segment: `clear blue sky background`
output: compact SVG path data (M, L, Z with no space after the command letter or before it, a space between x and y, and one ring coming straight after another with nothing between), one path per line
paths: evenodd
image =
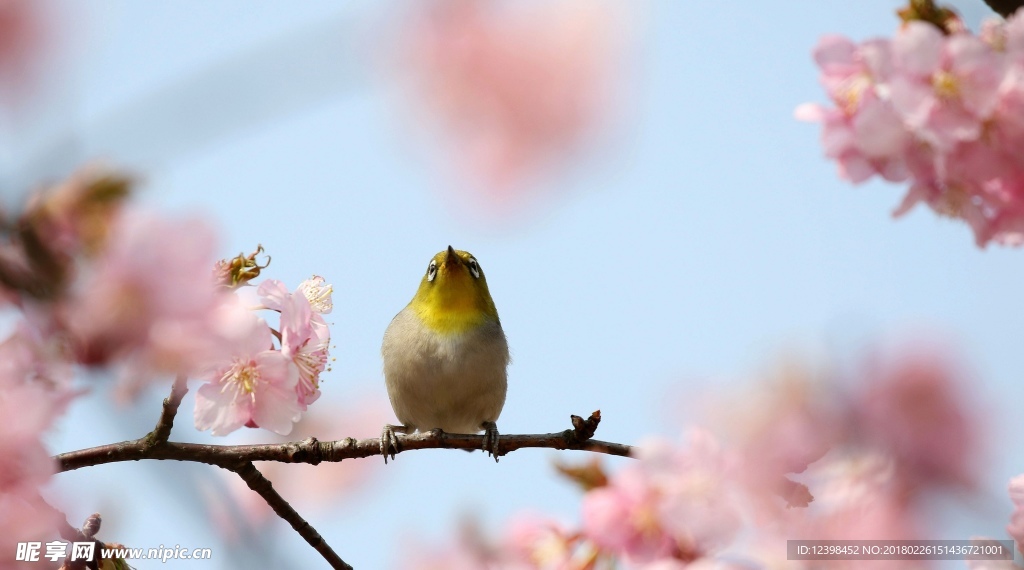
M484 268L514 355L508 399L498 426L506 433L546 432L568 428L568 415L603 410L599 438L631 443L650 433L674 434L695 415L690 408L665 404L667 393L692 399L763 372L783 353L852 358L872 343L911 339L923 331L956 344L977 381L977 399L987 405L1001 434L987 474L994 508L959 522L948 538L984 533L1000 537L1009 511L1004 482L1024 469L1016 406L1024 394L1020 250L977 250L967 227L919 209L898 222L889 217L904 188L876 182L855 188L841 181L821 153L818 127L791 118L798 103L824 100L810 52L821 33L842 33L856 39L892 34L898 2L880 0L799 2L639 2L634 46L627 58L628 96L609 140L557 184L560 193L528 214L493 228L455 205L380 74L369 68L404 4L179 0L155 2L100 1L56 3L73 14L74 67L33 141L72 129L81 156L102 156L143 174L145 202L169 211L201 211L222 227L221 251L228 256L262 243L274 257L269 274L293 286L314 272L335 284L334 335L336 362L325 382L324 407L355 394L385 395L379 360L380 339L390 319L410 299L429 257L449 244L475 253ZM512 513L532 506L576 522L579 494L551 473L552 451L526 450L509 455L496 465L481 454L430 451L402 454L354 498L308 518L332 546L356 568L386 568L411 535L426 540L451 536L462 515L473 511L493 530ZM134 546L213 546L216 559L202 568L244 567L255 558L316 567L317 555L283 524L253 554L216 543L194 488L213 468L195 465L130 463L59 475L55 491L68 498L73 522L97 510L105 515L104 537ZM303 46L322 29L336 30L338 53L319 56L325 72L288 89L253 122L240 110L237 129L228 118L166 120L146 115L179 86L223 63L259 59L269 45ZM136 437L150 428L166 389L160 387L134 408L114 408L103 391L73 409L51 441L54 452ZM173 437L213 442L190 426L191 394ZM988 12L979 0L955 2L973 27ZM152 137L138 138L123 127L152 120ZM377 436L374 432L323 434L323 438ZM214 442L229 444L252 436L241 434ZM193 133L213 122L209 139Z

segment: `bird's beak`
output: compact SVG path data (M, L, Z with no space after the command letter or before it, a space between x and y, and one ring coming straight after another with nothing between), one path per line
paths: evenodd
M461 259L456 253L454 249L449 245L447 249L447 253L445 261L446 265L452 264L454 265L458 265L462 263Z

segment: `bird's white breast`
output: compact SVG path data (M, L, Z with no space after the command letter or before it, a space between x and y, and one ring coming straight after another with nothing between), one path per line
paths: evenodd
M470 331L454 334L440 334L425 327L412 308L406 307L392 321L385 333L382 349L386 384L394 411L403 425L421 431L439 428L450 433L478 433L482 423L497 421L506 396L509 355L506 339L498 321L490 321Z

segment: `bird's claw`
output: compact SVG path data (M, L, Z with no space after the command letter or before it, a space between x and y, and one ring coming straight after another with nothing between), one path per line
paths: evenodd
M384 458L386 464L387 464L389 454L392 460L394 460L399 447L397 437L395 433L395 426L389 425L385 425L380 440L380 451Z
M483 441L482 449L494 458L497 463L499 459L499 433L496 424L493 422L484 422L482 425L485 431Z

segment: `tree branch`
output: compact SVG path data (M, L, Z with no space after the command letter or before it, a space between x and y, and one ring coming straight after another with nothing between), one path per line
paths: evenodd
M237 473L252 490L260 494L277 514L288 523L335 568L351 569L307 522L273 488L271 483L252 465L253 461L270 461L315 464L381 455L380 438L357 440L351 438L323 443L312 437L302 441L276 444L226 446L169 442L168 438L178 408L187 388L184 377L179 377L175 382L170 395L164 401L162 414L153 431L142 438L59 454L55 458L61 472L102 464L149 459L188 461L214 465ZM600 411L595 411L587 420L571 415L574 428L555 433L526 435L501 435L497 452L499 456L521 448L541 448L582 450L628 457L632 450L631 446L591 439L601 419ZM455 449L478 450L483 448L484 436L446 433L435 430L430 432L398 436L398 453L419 449Z
M143 438L59 454L55 457L61 472L110 463L145 460L170 460L198 462L232 469L240 463L259 461L317 464L321 462L337 462L342 460L380 456L380 439L376 438L356 440L351 438L322 442L312 437L302 441L276 444L238 445L231 446L168 442L153 445ZM581 423L585 429L581 432L573 429L548 434L501 435L497 453L504 455L521 448L545 448L567 450L581 450L620 456L631 456L632 446L582 437L595 426L601 415L597 413ZM450 434L435 430L430 432L407 435L398 435L399 453L422 449L454 449L477 450L482 448L484 435Z
M169 396L163 400L163 405L161 414L154 429L143 438L150 446L159 445L167 442L172 429L174 420L179 407L184 396L188 392L187 379L184 375L178 375L173 382L171 392Z
M275 512L279 516L290 524L292 528L328 561L332 568L344 570L352 570L351 566L344 562L309 523L282 497L274 490L271 482L250 462L244 462L230 469L239 475L251 489L260 495Z
M1024 4L1024 1L1020 0L985 0L986 4L993 10L1001 15L1005 18L1009 18L1012 14Z

